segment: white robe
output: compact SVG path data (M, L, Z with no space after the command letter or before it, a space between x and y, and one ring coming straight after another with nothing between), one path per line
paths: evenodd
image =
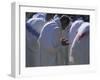
M84 22L79 28L77 33L74 39L70 49L70 55L69 60L71 64L89 64L89 28L90 26L88 22Z
M40 55L38 51L39 46L38 48L37 38L35 34L34 36L31 32L28 32L30 31L26 29L26 65L30 67L33 66L39 66L40 64L40 60L39 55ZM39 13L40 14L35 14L32 18L27 21L27 23L31 25L32 29L33 29L37 32L40 33L40 32L42 28L46 22L45 17L46 17L45 13L44 15Z
M58 63L57 60L58 62L57 57L57 53L59 53L59 49L61 45L60 41L61 33L61 29L58 25L56 21L57 20L53 20L44 25L44 29L43 27L41 34L39 38L40 53L40 62L41 66L53 66L58 64Z
M57 53L57 65L63 65L67 63L66 61L68 61L66 59L67 55L66 54L67 50L66 46L64 46L60 45ZM55 15L54 18L53 18L58 25L58 27L62 28L61 27L60 17L57 15ZM61 33L62 37L65 37L65 34L63 32ZM65 30L64 32L66 32Z

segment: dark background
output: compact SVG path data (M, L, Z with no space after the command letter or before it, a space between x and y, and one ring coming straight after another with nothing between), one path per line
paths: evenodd
M82 18L84 21L89 22L90 22L90 18L89 15L86 15L82 14L84 15L76 14L57 14L58 16L65 15L69 16L72 20L73 21L74 21L79 18ZM26 21L30 18L35 14L38 12L36 12L32 13L34 12L26 12ZM56 15L56 12L55 14L51 13L46 13L50 15L47 15L50 19L52 15Z

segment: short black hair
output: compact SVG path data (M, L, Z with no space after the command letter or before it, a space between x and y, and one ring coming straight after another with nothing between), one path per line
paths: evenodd
M71 18L69 16L63 15L62 15L60 19L61 23L61 26L63 30L70 24Z

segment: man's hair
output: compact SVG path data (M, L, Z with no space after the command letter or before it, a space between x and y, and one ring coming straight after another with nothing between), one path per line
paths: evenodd
M61 23L61 24L62 29L64 29L70 24L71 18L69 16L63 15L62 15L60 19Z

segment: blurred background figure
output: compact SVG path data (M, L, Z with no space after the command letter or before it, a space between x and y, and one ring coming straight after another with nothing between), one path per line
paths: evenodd
M70 53L69 60L70 62L68 63L73 64L89 64L89 32L90 24L87 22L83 22L80 26L77 31L77 33L74 39L70 48Z
M37 49L39 49L38 45L37 40L40 34L42 28L46 22L46 13L37 13L32 16L32 17L27 20L26 25L26 65L27 67L38 66L40 65L40 55L38 51L40 51Z

